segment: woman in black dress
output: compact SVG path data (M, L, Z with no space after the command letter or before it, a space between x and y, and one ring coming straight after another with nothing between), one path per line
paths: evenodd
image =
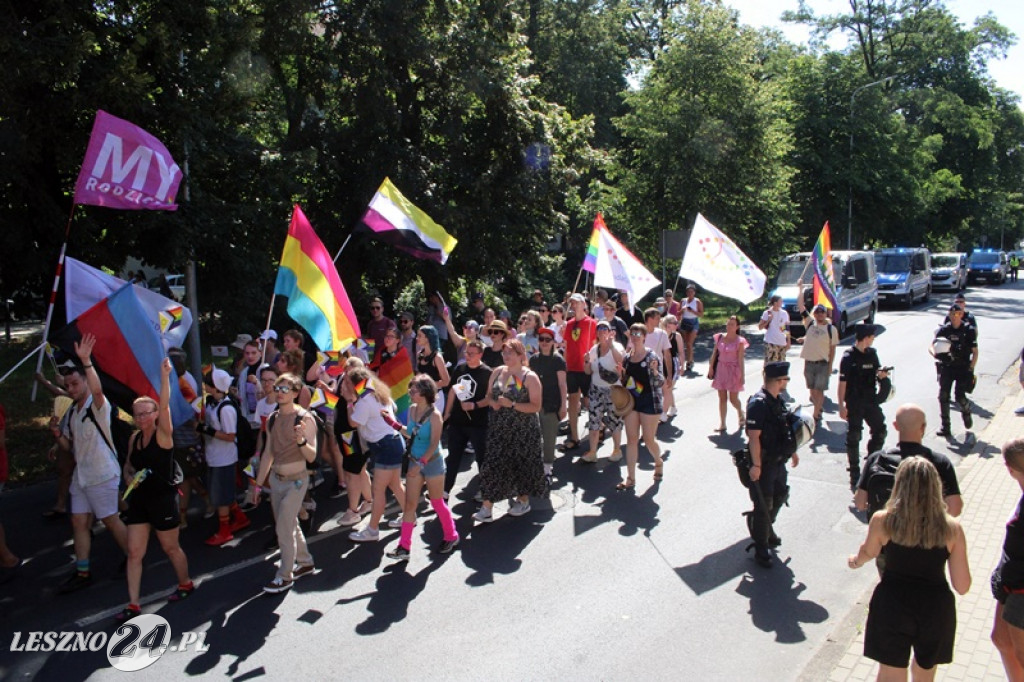
M142 560L145 555L152 527L177 576L178 588L168 599L175 602L192 594L194 586L189 576L186 557L179 543L178 485L182 482L182 473L173 456L173 427L170 409L170 390L169 377L172 370L171 360L165 358L161 365L160 403L147 396L136 399L133 405L133 417L138 429L131 437L130 450L123 469L124 480L128 484L126 517L128 552L126 571L130 603L119 616L119 620L127 620L140 614L139 600L142 569Z
M880 663L877 680L884 682L907 679L908 663L915 682L934 679L937 664L951 662L956 628L956 606L944 573L948 562L951 586L961 595L966 593L971 583L964 532L958 521L948 514L943 499L941 483L936 467L923 457L915 456L903 460L897 471L891 497L885 508L871 518L867 537L857 554L849 557L848 566L855 569L878 556L884 546L886 557L885 571L871 599L865 633L864 655Z

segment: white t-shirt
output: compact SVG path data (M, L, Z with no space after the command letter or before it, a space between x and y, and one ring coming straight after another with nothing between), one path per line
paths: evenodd
M671 346L669 337L666 331L657 326L653 331L647 333L645 340L645 347L655 352L659 361L664 363L664 353L670 350Z
M394 403L390 401L386 407L380 404L373 393L366 393L355 404L350 416L350 422L357 426L360 435L365 441L373 443L378 442L388 436L396 433L395 429L390 426L381 415L382 410L386 411L391 419L394 420Z
M222 467L235 464L238 460L238 451L237 444L233 441L226 441L204 435L206 459L208 466ZM233 405L224 405L226 398L215 406L207 407L205 413L205 423L220 432L237 434L237 423L238 415L237 408Z
M769 309L762 314L761 321L769 323L765 330L764 342L771 345L783 346L787 345L787 337L786 333L790 323L789 313L784 309L775 310Z
M72 450L76 464L74 475L80 487L93 486L119 477L120 469L116 453L106 444L111 437L110 426L112 409L110 401L105 398L102 407L95 406L93 396L89 394L81 410L76 403L70 408L64 435L72 441ZM105 429L105 434L97 428L97 422ZM87 414L91 409L95 422Z
M602 378L600 370L601 368L618 376L618 368L611 349L602 356L598 357L599 351L599 347L596 343L590 350L590 363L592 371L591 378L591 384L600 388L608 388L612 385L619 383L619 381L611 382L606 381ZM622 346L616 342L612 342L612 347L623 357L625 352Z
M273 412L277 409L278 405L276 401L272 397L274 394L263 399L259 400L256 406L255 417L261 430L265 429L266 425L266 421Z

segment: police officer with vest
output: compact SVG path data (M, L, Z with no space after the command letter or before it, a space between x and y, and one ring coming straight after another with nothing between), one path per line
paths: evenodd
M974 371L978 358L978 346L976 329L964 321L964 309L955 303L949 310L949 322L941 326L936 332L931 351L939 363L939 399L941 419L941 426L935 435L948 438L952 435L950 424L950 410L949 405L951 390L955 388L955 400L960 406L963 423L966 429L971 429L973 425L970 402L966 395L974 380Z
M789 423L788 412L780 395L787 385L790 364L786 362L773 362L764 365L764 386L747 401L746 427L749 443L750 462L748 491L754 506L749 527L755 550L755 562L768 569L773 565L769 549L778 547L782 541L774 532L773 525L781 508L788 498L788 492L786 463L791 457L794 467L800 463L796 451L797 443Z
M863 431L863 425L866 421L870 429L870 438L867 445L867 452L871 453L880 450L884 443L887 431L880 404L888 397L891 387L887 372L883 370L876 351L872 346L876 332L874 324L860 324L855 327L855 344L845 352L840 362L837 400L840 418L848 422L846 442L851 490L855 490L860 477L859 446Z

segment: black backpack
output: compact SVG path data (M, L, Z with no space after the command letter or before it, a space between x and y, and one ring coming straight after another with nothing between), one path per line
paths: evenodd
M894 485L896 471L903 459L897 450L881 452L870 466L866 483L868 495L868 519L878 511L884 509L891 495Z
M237 446L239 459L245 461L252 457L257 448L257 434L248 421L242 415L239 405L233 398L229 396L217 406L217 413L218 421L222 422L221 413L225 405L229 405L236 411L236 427L235 442Z

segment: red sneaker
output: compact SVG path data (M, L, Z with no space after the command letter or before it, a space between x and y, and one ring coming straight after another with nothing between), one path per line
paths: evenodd
M217 532L205 541L207 545L214 546L220 546L234 539L233 535L230 533L225 534L220 532Z
M231 533L233 533L243 529L252 524L250 520L244 513L240 513L231 520L230 529Z

